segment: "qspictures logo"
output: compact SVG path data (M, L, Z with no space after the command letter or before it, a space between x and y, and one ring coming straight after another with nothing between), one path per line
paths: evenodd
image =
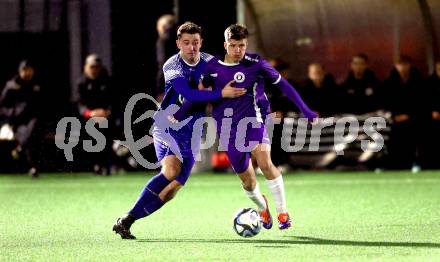
M250 152L259 143L270 144L273 138L274 125L281 123L281 119L274 118L273 115L267 115L264 124L258 117L250 117L234 118L234 112L232 108L226 108L221 119L210 117L202 117L195 119L192 115L178 122L173 116L181 108L174 104L163 110L157 101L149 95L144 93L138 93L130 98L124 110L124 131L125 141L119 142L128 149L138 164L148 169L157 169L161 163L151 163L141 154L141 150L153 144L166 148L171 151L182 161L182 149L187 153L188 146L195 160L200 161L200 150L212 148L216 143L216 136L208 134L202 142L203 130L216 130L219 141L217 150L224 151L233 146L238 152ZM326 127L334 126L333 133L334 150L339 155L343 155L346 145L355 141L361 131L367 136L361 142L361 147L363 151L377 152L383 149L384 139L379 131L386 128L387 123L384 117L373 116L366 119L361 125L357 118L353 116L339 118L321 118L311 123L305 118L295 119L297 123L295 138L292 142L293 132L290 119L284 119L281 141L281 148L286 152L297 152L304 149L307 144L307 150L311 152L319 151L322 132ZM64 117L57 123L55 143L57 147L63 151L67 161L74 161L73 149L79 145L82 127L79 119L74 117ZM107 139L97 128L108 128L108 119L100 117L93 117L86 122L84 128L91 138L82 141L82 149L87 152L99 152L105 149ZM139 117L132 121L133 111L137 103L143 99L153 103L158 110L148 110ZM151 127L145 126L145 135L136 141L133 134L133 125L140 123L148 119L152 119L154 123ZM250 136L249 133L259 133L254 130L260 130L261 136ZM311 129L308 144L306 140L307 129ZM189 139L182 141L182 134Z

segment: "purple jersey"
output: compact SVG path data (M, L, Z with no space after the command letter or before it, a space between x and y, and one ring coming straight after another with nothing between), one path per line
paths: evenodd
M206 64L214 57L209 54L202 52L200 54L200 61L195 65L190 65L185 62L179 53L173 56L167 60L163 67L163 69L165 80L165 95L163 100L161 104L161 109L166 109L169 105L174 104L181 106L184 100L184 94L179 93L174 85L177 79L181 79L187 82L190 88L193 89L198 90L198 85L201 75L205 68ZM199 107L197 112L204 114L204 107Z
M155 125L153 131L154 144L157 158L160 162L165 156L174 155L180 157L182 162L181 171L175 180L184 186L189 176L192 168L195 162L195 155L199 150L201 137L196 137L194 142L192 138L193 125L196 120L204 115L205 106L196 106L186 113L194 118L185 125L176 131L166 124L168 122L167 117L164 113L167 108L173 105L181 105L186 99L196 101L209 101L213 98L221 98L221 94L216 94L206 91L202 92L198 90L197 86L202 72L207 64L213 57L206 53L201 52L200 61L195 65L188 65L179 54L173 55L165 64L163 68L165 79L165 96L158 110L155 114Z
M225 108L233 108L232 121L236 123L245 117L256 117L258 122L263 122L262 115L257 102L261 99L265 99L264 88L264 80L276 85L281 79L281 75L265 60L258 55L247 53L243 59L239 63L229 64L217 59L211 60L206 67L202 76L204 87L213 87L213 90L221 90L230 80L235 80L234 87L247 88L247 93L241 97L230 99L225 99L213 102L213 117L217 120L222 120Z
M261 78L258 83L257 87L256 88L256 96L257 104L260 109L261 114L264 122L265 120L266 122L266 118L271 112L270 102L265 92L265 83L264 78Z
M247 89L247 93L241 97L230 99L225 99L213 102L213 116L217 121L217 130L220 136L220 147L227 151L227 154L232 166L236 173L242 173L248 168L250 156L251 142L259 144L263 143L270 144L263 123L268 112L269 106L267 98L264 92L264 82L276 84L281 80L280 74L266 61L257 55L253 54L246 54L244 58L239 63L233 64L228 64L218 59L214 59L209 62L202 76L204 87L212 87L214 91L221 89L232 80L236 81L233 86ZM223 138L222 118L224 117L225 109L232 109L232 124L229 136ZM240 130L239 124L240 120L250 117L254 118L261 126L258 127L248 124L246 130ZM247 150L243 150L246 146Z
M207 102L213 96L214 92L206 91L202 92L198 90L199 79L207 64L214 57L209 54L201 52L199 62L195 65L190 65L185 62L179 53L169 58L163 67L165 82L165 95L160 107L154 116L159 118L159 112L166 109L171 105L176 105L180 106L185 101L184 97L192 97L197 96L199 100L205 97ZM191 141L193 126L194 122L205 114L205 104L194 103L196 104L186 113L194 118L188 122L188 124L176 131L172 129L167 130L176 141L180 141L179 144L180 151L186 151L191 152ZM160 132L165 132L164 128L156 127L155 130L160 130ZM162 121L167 121L164 116L160 116ZM191 89L195 91L193 94L190 93ZM164 137L158 135L156 137ZM165 143L170 141L162 141Z

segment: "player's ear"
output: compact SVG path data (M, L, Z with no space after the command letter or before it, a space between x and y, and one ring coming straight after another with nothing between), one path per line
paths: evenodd
M176 40L176 45L179 50L180 48L180 44L179 40Z
M246 49L248 46L248 42L247 38L242 39L245 40L242 42L244 42Z
M226 51L227 49L227 42L224 42L224 47Z

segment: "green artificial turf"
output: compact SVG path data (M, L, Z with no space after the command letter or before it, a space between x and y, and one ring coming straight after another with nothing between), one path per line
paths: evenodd
M232 216L239 208L253 206L243 193L238 178L230 174L213 174L193 175L185 187L173 201L151 216L136 222L131 229L138 239L133 241L121 239L110 230L116 219L131 207L150 175L136 173L106 177L96 177L89 174L43 174L40 179L34 180L22 175L0 175L0 261L142 261L315 261L440 261L440 173L424 172L416 174L404 173L333 173L314 173L288 174L284 176L288 206L293 218L294 228L282 232L275 227L271 231L264 230L254 238L241 238L232 230ZM268 192L264 180L259 176L260 185L263 193L269 196L272 213L276 213L272 198Z

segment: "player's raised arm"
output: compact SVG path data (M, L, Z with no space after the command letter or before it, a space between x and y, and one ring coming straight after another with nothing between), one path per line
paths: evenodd
M299 94L293 86L285 79L280 76L281 77L280 81L276 84L275 85L282 90L282 91L291 101L295 103L295 104L309 121L313 121L317 116L317 113L311 110L305 103Z
M262 65L262 69L266 78L271 80L272 85L274 85L281 89L281 90L300 110L309 121L313 121L317 117L317 113L313 112L306 104L301 97L294 87L275 70L266 60L261 61Z

